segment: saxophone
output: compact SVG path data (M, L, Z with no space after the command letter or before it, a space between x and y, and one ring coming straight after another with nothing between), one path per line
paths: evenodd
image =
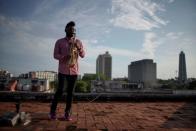
M68 60L68 67L72 67L76 64L78 56L78 50L77 50L75 37L70 38L72 39L72 42L70 43L69 52L70 58Z

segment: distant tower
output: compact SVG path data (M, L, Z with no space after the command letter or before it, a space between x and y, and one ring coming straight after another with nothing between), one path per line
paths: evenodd
M111 80L112 76L112 58L108 51L104 54L99 55L96 61L96 73L99 74L104 74L102 75L106 76L107 79Z
M186 65L186 61L184 52L182 50L179 55L179 65L178 78L179 82L184 83L187 79Z

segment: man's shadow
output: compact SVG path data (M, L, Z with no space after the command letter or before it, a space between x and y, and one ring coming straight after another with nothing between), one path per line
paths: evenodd
M193 129L192 128L196 129L196 103L185 103L185 105L184 106L180 108L169 117L167 119L161 126L163 128L189 128Z

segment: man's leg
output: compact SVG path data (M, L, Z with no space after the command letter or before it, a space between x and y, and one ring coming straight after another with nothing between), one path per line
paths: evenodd
M67 85L67 93L66 102L66 106L65 113L68 113L69 114L71 109L73 97L73 90L77 79L77 75L66 75Z
M58 103L58 99L62 96L64 84L65 76L64 74L59 73L58 76L58 87L55 93L54 97L52 101L50 112L50 113L55 114L56 112L57 105Z

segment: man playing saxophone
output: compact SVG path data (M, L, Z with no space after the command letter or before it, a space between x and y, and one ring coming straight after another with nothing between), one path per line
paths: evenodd
M72 120L71 117L71 113L70 115L71 109L73 96L73 92L74 88L76 82L79 69L78 59L79 55L82 59L85 55L85 53L84 51L82 42L78 39L77 40L76 35L75 22L71 21L66 25L65 29L66 37L60 39L56 41L54 51L54 58L58 60L59 61L58 72L58 87L55 93L54 97L52 101L49 115L50 119L56 119L56 110L58 102L58 100L62 95L63 94L64 82L66 79L67 83L67 91L66 104L65 113L63 117L66 120Z

